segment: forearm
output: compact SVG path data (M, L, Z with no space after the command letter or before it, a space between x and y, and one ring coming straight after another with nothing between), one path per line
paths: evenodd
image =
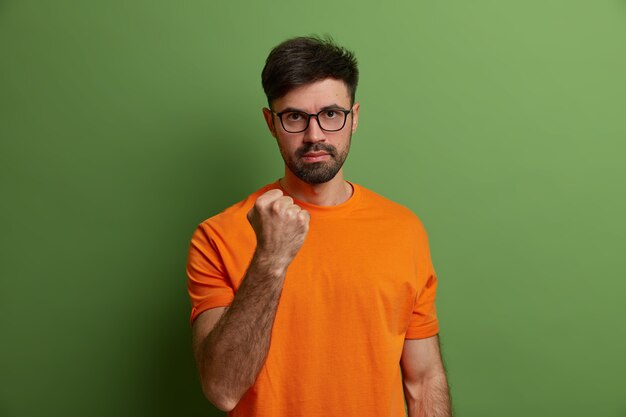
M405 383L404 389L408 412L408 417L452 417L447 379L443 370L409 384Z
M271 259L255 253L253 259L232 303L212 330L202 342L197 352L196 357L200 371L203 389L208 398L219 407L226 410L232 409L256 379L265 361L269 348L272 328L285 274L286 268L272 263Z

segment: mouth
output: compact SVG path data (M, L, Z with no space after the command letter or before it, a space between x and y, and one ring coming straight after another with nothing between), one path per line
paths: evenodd
M297 150L296 154L302 162L307 163L319 163L327 161L331 159L335 158L336 153L336 149L329 144L321 143L315 143L311 144L306 144Z
M322 151L317 151L313 152L309 152L305 153L302 155L302 159L306 162L319 162L327 160L331 158L331 156L328 152Z

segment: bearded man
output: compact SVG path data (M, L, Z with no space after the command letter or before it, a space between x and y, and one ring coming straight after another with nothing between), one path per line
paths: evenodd
M448 387L438 342L439 327L434 304L437 284L424 227L418 218L408 209L344 178L342 167L349 152L352 134L357 130L360 104L354 100L359 75L354 54L329 40L312 37L300 37L287 40L271 50L262 73L262 82L269 106L262 111L270 133L275 139L285 164L284 176L202 223L192 237L187 268L188 288L192 303L193 347L204 395L229 416L314 417L354 417L405 416L451 417Z

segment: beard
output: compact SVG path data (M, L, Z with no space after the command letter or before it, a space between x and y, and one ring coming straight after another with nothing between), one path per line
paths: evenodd
M310 184L321 184L332 180L337 174L342 167L348 155L351 141L350 136L346 149L340 153L334 146L323 143L306 144L296 150L295 156L288 155L281 147L280 151L287 168L298 178L304 182ZM325 161L307 163L302 160L302 156L309 152L318 152L321 151L327 152L330 158Z

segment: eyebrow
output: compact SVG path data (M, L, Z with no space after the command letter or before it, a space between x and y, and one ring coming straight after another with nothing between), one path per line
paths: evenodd
M318 111L333 110L349 110L337 104L334 104L334 103L323 107ZM292 107L288 107L277 113L291 112L295 112L308 113L304 110Z

